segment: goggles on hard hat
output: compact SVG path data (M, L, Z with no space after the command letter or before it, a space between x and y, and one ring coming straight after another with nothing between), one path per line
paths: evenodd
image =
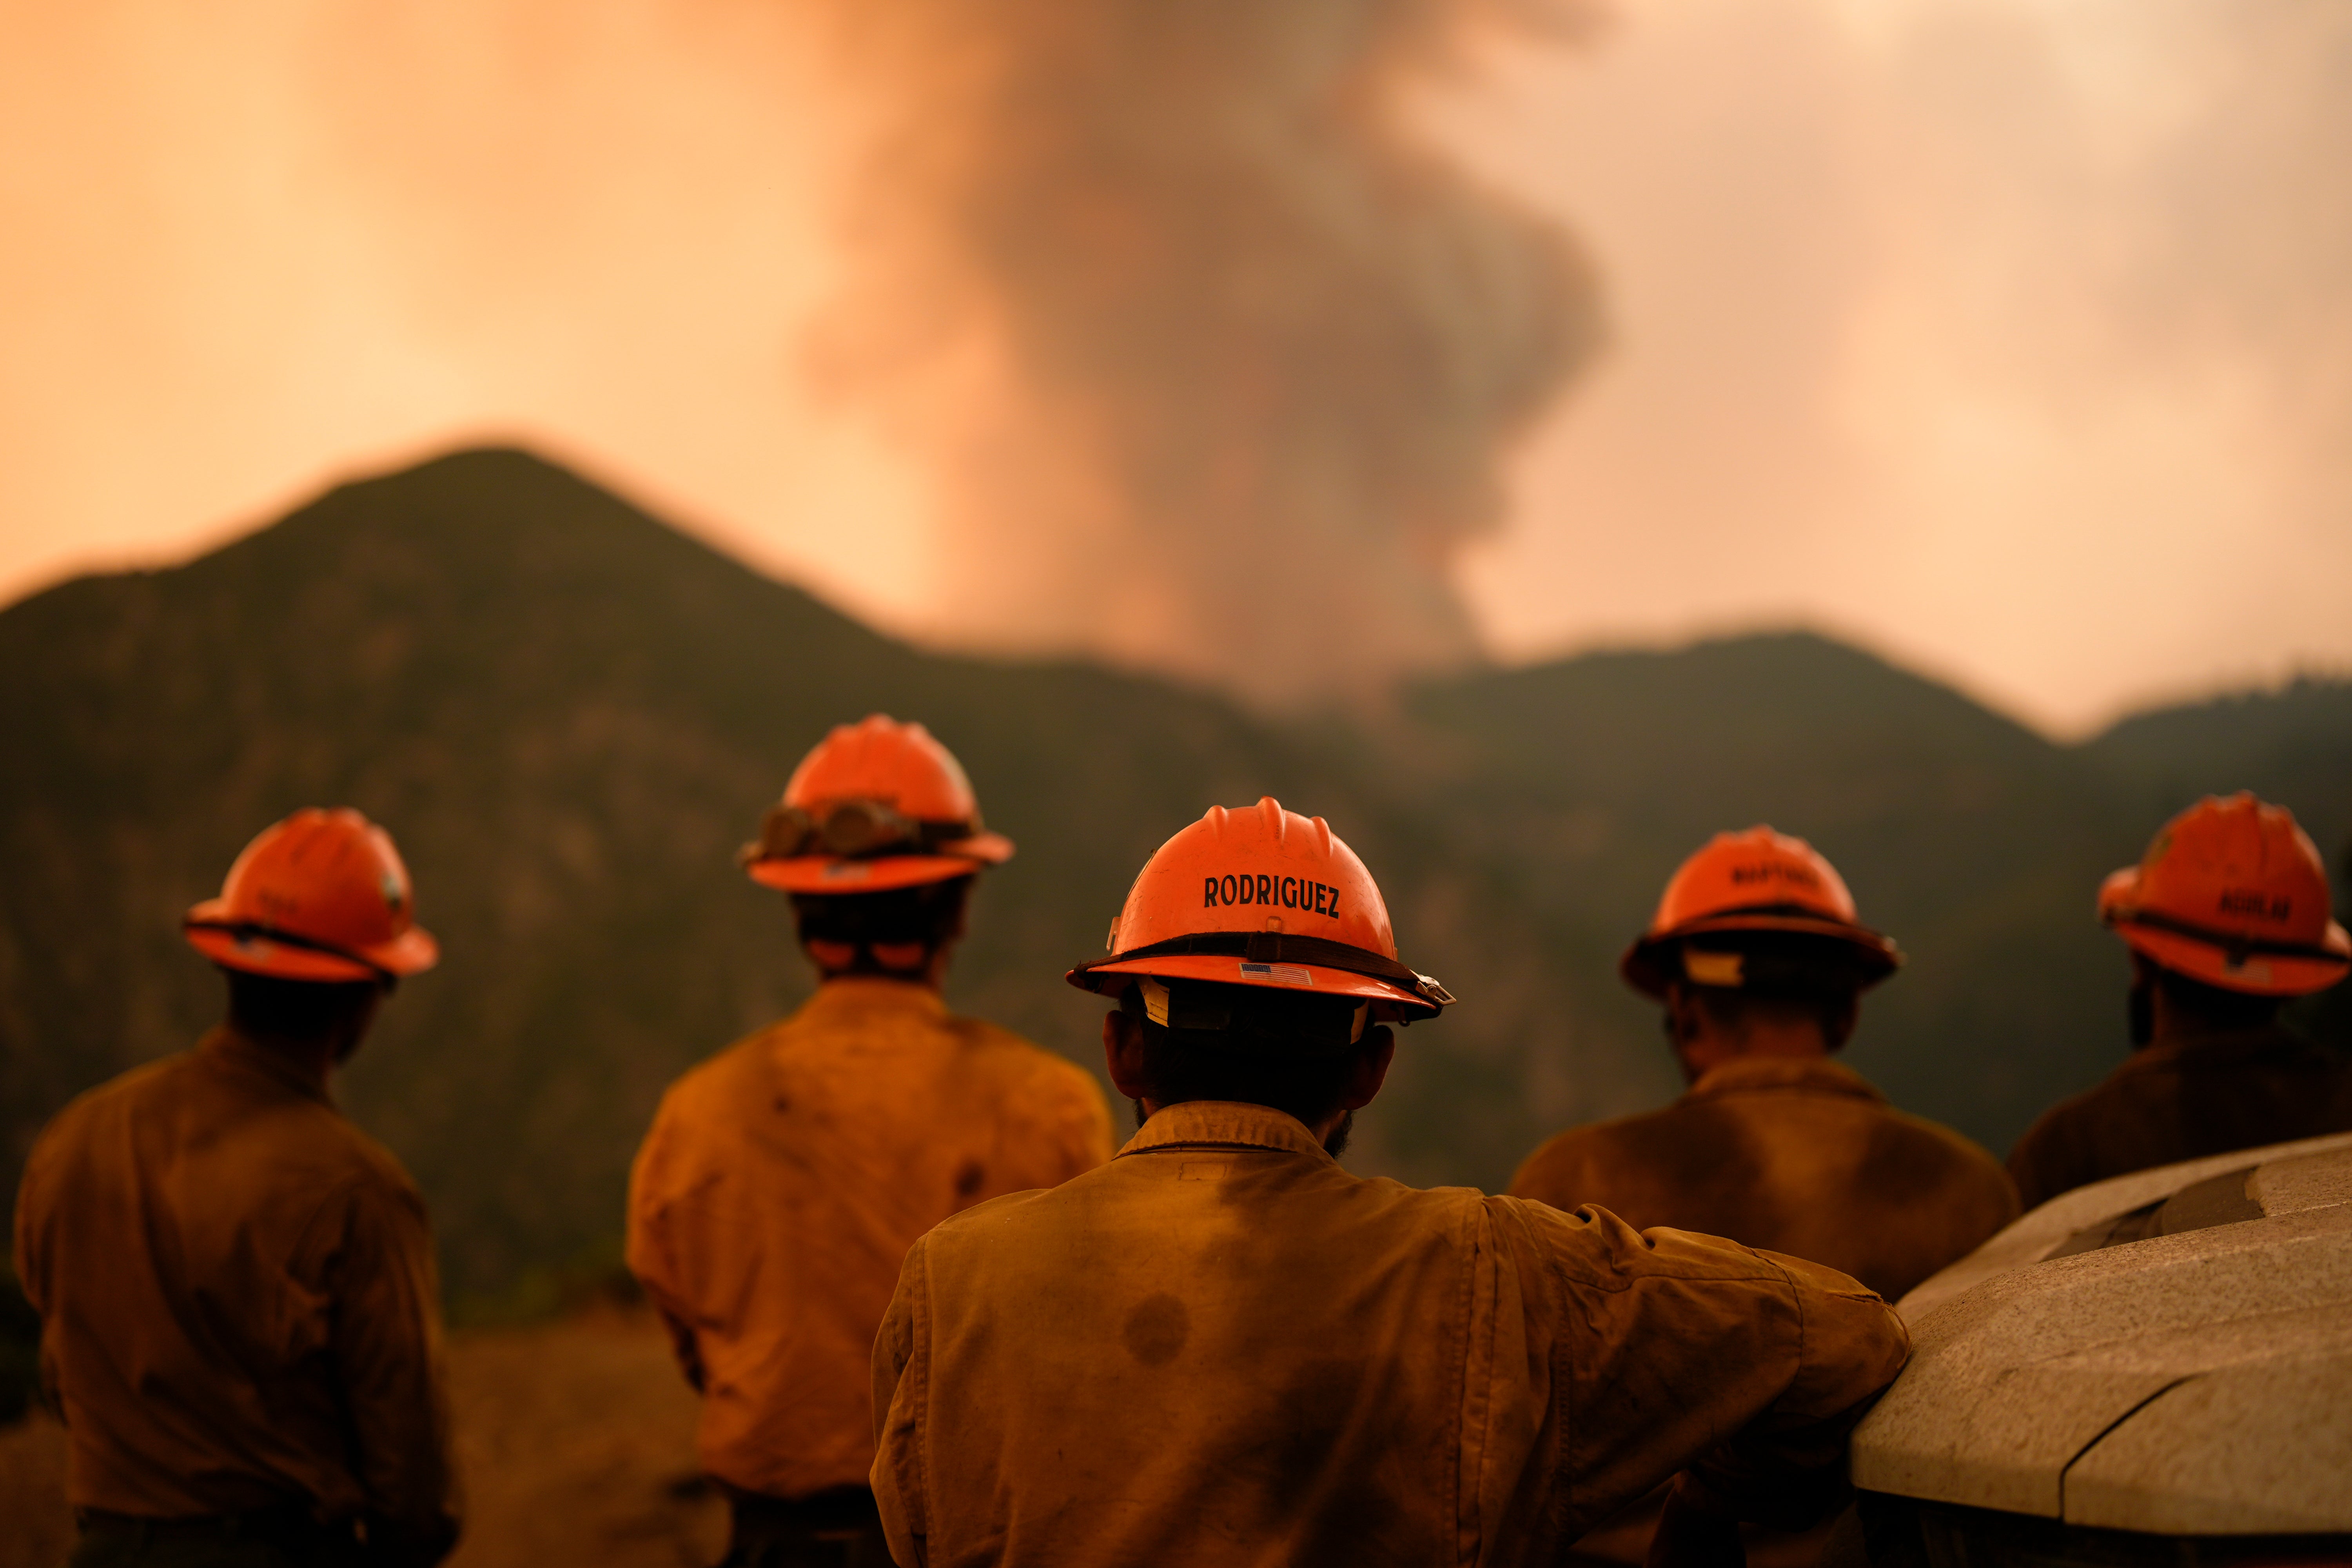
M937 822L908 817L886 802L868 799L850 799L825 804L817 811L783 804L770 807L763 816L760 841L745 846L738 857L742 863L816 856L859 858L905 854L929 855L940 852L940 847L971 839L982 830L977 820Z

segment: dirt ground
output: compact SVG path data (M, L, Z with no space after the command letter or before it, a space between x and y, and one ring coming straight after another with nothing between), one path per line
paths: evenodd
M596 1568L709 1568L725 1549L725 1506L702 1487L693 1461L694 1397L677 1375L663 1334L648 1314L600 1308L569 1321L528 1330L468 1331L453 1337L449 1350L453 1415L467 1501L466 1535L448 1568L544 1568L553 1563ZM0 1432L0 1568L57 1568L70 1544L71 1522L64 1500L64 1436L57 1424L38 1415Z

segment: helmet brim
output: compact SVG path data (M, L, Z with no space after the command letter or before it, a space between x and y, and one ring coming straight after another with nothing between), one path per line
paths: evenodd
M1012 844L992 834L940 847L955 853L854 858L820 855L760 858L747 863L746 872L755 882L781 891L814 894L852 894L887 891L941 882L973 875L1011 857ZM991 853L1001 844L1002 854L963 852L967 844Z
M2136 865L2116 869L2103 879L2097 899L2097 911L2103 922L2113 924L2126 911L2137 905L2142 876L2141 868Z
M1077 988L1114 997L1123 994L1136 978L1201 981L1297 993L1305 992L1368 1002L1375 1022L1415 1022L1437 1016L1441 1009L1425 999L1378 977L1320 965L1292 963L1257 963L1230 955L1181 953L1098 964L1066 972L1066 982Z
M411 975L435 967L440 955L436 940L422 928L414 926L387 942L337 952L235 920L226 901L215 898L198 904L184 919L184 937L200 952L216 963L240 971L288 979L323 983L345 983Z
M1711 934L1773 932L1808 937L1838 944L1840 960L1855 973L1857 991L1872 988L1892 975L1903 963L1902 954L1891 939L1871 929L1825 917L1782 911L1730 911L1694 920L1663 932L1646 933L1633 942L1620 957L1620 975L1634 990L1655 1000L1664 1000L1670 984L1685 978L1679 948L1683 940Z
M941 854L973 860L988 866L1002 865L1013 858L1015 848L1013 842L1001 834L984 831L966 838L943 842L936 847Z
M2234 962L2224 947L2192 937L2118 919L2113 922L2117 933L2133 951L2163 968L2205 984L2246 994L2293 997L2325 990L2340 982L2352 969L2352 942L2342 925L2330 921L2324 944L2342 954L2335 959L2252 952Z
M362 956L394 975L405 976L424 972L436 966L440 956L437 940L422 928L413 926L392 942L360 950Z
M2328 955L2252 951L2234 956L2229 944L2141 922L2137 919L2142 868L2133 865L2111 873L2103 882L2098 901L2099 915L2134 952L2163 968L2197 982L2240 994L2287 997L2307 994L2329 988L2352 973L2352 937L2339 922L2329 921L2317 945Z

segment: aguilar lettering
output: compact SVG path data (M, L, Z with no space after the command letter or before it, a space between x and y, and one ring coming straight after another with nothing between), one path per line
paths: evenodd
M2272 895L2261 889L2227 889L2221 894L2220 908L2224 914L2245 915L2274 921L2284 921L2293 914L2293 900L2283 895Z

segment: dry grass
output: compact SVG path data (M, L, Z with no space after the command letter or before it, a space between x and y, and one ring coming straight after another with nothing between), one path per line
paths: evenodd
M533 1329L465 1332L453 1336L450 1352L451 1393L468 1505L467 1536L448 1568L542 1568L556 1563L610 1568L706 1568L724 1552L725 1510L700 1484L692 1453L696 1402L675 1371L660 1330L645 1314L600 1309L567 1321ZM0 1568L57 1568L69 1543L72 1525L63 1500L64 1439L56 1424L39 1417L0 1431Z

